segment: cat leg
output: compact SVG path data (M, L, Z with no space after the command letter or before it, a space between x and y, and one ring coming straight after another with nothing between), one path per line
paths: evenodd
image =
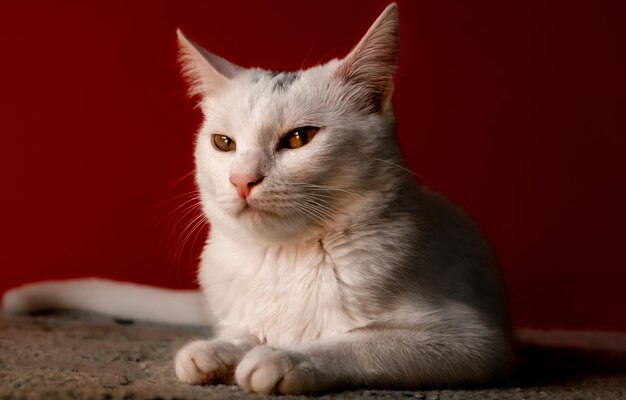
M191 384L205 384L234 383L234 370L247 351L260 344L259 340L254 336L248 333L230 329L223 331L218 338L210 340L197 340L189 343L179 350L175 358L175 372L180 382Z
M330 338L320 340L288 349L278 349L268 346L258 346L246 354L236 370L236 380L245 391L258 393L303 394L321 393L332 389L360 387L413 388L486 382L508 369L509 354L506 342L497 331L487 332L483 329L476 331L466 325L414 328L406 328L375 326L356 330Z

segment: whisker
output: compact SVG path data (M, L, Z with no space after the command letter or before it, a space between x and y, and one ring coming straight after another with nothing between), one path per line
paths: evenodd
M345 189L337 188L330 187L326 186L317 185L309 183L299 182L290 182L289 185L300 186L302 187L306 187L310 189L315 189L327 191L331 192L332 191L337 191L347 193L353 195L357 197L362 198L362 196L361 195Z
M174 260L179 267L180 265L180 260L182 256L183 251L189 240L196 230L203 226L206 222L204 215L200 214L195 217L184 229L178 239L175 247L174 254ZM193 246L191 250L193 252Z
M186 192L166 199L161 202L161 203L157 204L157 207L162 207L168 204L169 203L179 200L179 199L191 196L196 196L200 195L198 190L194 190L192 191Z
M334 222L329 214L328 210L316 203L309 201L305 202L305 207L299 207L295 209L307 214L311 218L316 222L320 223L334 229Z
M193 176L195 172L195 168L185 174L184 175L173 182L166 186L166 190L167 190L164 196L165 198L169 197L169 194L182 182L186 179Z
M310 55L313 49L317 43L319 38L319 34L315 39L309 50L306 55L299 69L301 70L304 66Z
M290 196L294 197L298 201L302 200L308 203L312 202L318 206L323 207L326 212L332 211L336 213L341 213L341 210L333 204L332 204L331 200L334 200L336 197L332 195L316 192L299 192L290 194Z
M172 241L176 242L176 239L178 235L178 226L188 219L188 216L191 216L200 211L200 204L193 202L195 203L188 204L174 211L171 216L163 218L159 223L167 225L162 230L159 246L168 248L172 245ZM176 212L178 215L174 215Z
M180 212L190 207L199 207L199 197L195 196L193 197L188 199L182 203L180 204L172 210L158 222L158 224L162 224L163 223L168 219L172 217L175 213Z
M423 180L428 184L428 180L424 177L420 175L401 165L392 162L388 160L377 158L373 158L373 160L383 162L401 169Z
M189 215L190 217L189 223L188 221L182 230L178 230L178 225L180 225L185 218L182 217L178 219L175 225L171 228L171 233L168 237L168 247L171 246L172 250L170 254L172 255L172 261L176 261L179 245L185 232L189 229L190 224L197 219L199 215L194 215L197 210L196 208L191 208L186 212L185 216Z
M197 203L193 203L195 204L191 204L186 207L184 212L182 212L181 216L180 214L176 221L173 225L172 228L172 232L176 231L176 230L182 221L189 215L194 213L195 212L200 210L200 205Z

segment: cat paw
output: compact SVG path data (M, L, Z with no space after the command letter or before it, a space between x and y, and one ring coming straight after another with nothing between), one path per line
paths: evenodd
M237 365L243 357L245 353L243 349L229 342L221 340L198 340L190 343L184 346L177 354L175 360L175 369L176 375L181 382L191 384L203 384L234 383L234 372Z
M314 390L314 372L312 364L306 355L277 349L267 346L258 346L247 353L237 368L235 375L237 382L245 391L263 394L311 394Z

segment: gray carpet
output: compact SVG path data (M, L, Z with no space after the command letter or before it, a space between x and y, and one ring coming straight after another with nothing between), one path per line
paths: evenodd
M172 359L176 349L190 339L205 337L210 333L203 328L179 327L121 321L75 313L52 314L33 316L8 316L0 313L0 399L247 399L264 397L244 393L236 386L191 386L178 383L173 374ZM534 347L521 348L519 372L508 383L493 387L435 390L404 391L366 390L329 394L319 399L360 397L372 399L394 398L415 399L626 399L626 353L617 353Z

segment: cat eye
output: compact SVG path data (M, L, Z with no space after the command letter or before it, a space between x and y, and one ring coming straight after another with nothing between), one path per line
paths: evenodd
M213 137L213 142L216 148L221 151L227 152L234 151L236 148L236 142L227 136L218 134L214 134Z
M317 133L320 128L316 127L307 126L295 129L286 134L281 140L280 144L280 148L294 149L299 148L305 145L310 142Z

